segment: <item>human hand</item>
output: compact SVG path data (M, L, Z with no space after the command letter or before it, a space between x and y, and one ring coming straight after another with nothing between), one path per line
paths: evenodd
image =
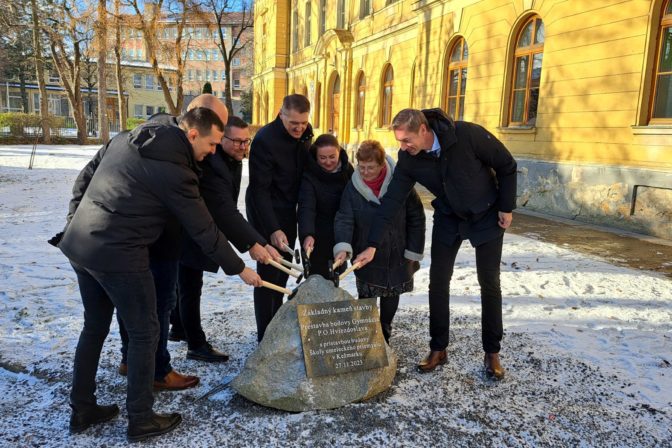
M272 255L268 252L266 248L262 246L258 243L256 243L249 249L249 253L252 259L256 261L264 264L268 264L269 260L272 259Z
M285 234L282 230L277 230L271 234L271 243L278 249L285 251L284 246L288 246L288 242L287 238Z
M315 241L314 237L310 236L308 236L304 239L303 244L303 248L306 253L306 254L310 254L313 251L314 247Z
M353 261L353 265L355 264L359 264L360 268L372 261L375 256L376 251L376 247L369 247L359 254L357 256Z
M506 229L511 225L512 221L512 213L510 212L503 212L501 211L497 213L499 217L498 224L501 228Z
M282 257L278 251L270 244L266 244L265 248L269 254L275 261L279 261Z
M347 252L345 251L339 251L334 258L334 269L338 267L344 263L347 259Z
M241 279L248 285L258 287L262 287L262 280L260 276L253 270L247 267L245 267L243 271L239 274L238 274Z

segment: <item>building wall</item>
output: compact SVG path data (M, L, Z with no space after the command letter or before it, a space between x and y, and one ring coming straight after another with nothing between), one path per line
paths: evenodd
M592 222L599 222L672 239L672 123L650 124L648 119L660 17L664 1L610 0L595 2L588 0L401 0L386 6L386 0L372 0L372 12L359 19L360 1L345 0L346 23L342 30L335 29L338 0L327 0L326 32L318 36L319 1L311 5L311 45L305 45L305 3L261 1L265 10L279 9L291 24L265 43L266 54L255 53L264 63L255 65L255 92L273 90L276 108L278 97L291 92L306 93L314 107L311 116L317 134L329 131L334 107L330 90L336 73L340 78L337 136L350 149L366 138L378 139L393 154L398 146L387 126L379 125L383 68L390 63L394 71L392 115L405 108L446 107L448 51L460 36L466 40L469 50L464 119L484 125L507 145L519 162L519 206ZM535 14L544 22L545 36L536 123L530 126L509 125L515 47L522 25ZM354 84L360 70L367 76L363 128L354 128L356 89ZM274 46L290 49L288 65L269 66ZM263 102L253 120L260 125L266 122ZM278 73L284 73L288 84L281 95ZM297 51L293 51L293 38L298 37Z

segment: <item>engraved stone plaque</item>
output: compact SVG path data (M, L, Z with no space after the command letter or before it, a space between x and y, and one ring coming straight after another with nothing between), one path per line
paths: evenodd
M297 308L307 377L317 377L378 368L388 366L388 361L375 298L369 299L339 301L314 304L298 304Z

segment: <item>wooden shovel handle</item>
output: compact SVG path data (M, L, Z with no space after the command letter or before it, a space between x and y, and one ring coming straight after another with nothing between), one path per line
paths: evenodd
M266 288L281 292L287 295L291 295L292 291L286 288L281 287L272 283L265 281L262 280L262 286Z
M293 277L297 278L302 274L298 274L279 263L273 260L270 260L269 263L270 264L280 270Z
M361 262L360 264L359 262L354 264L343 272L339 277L339 280L341 280L350 273L361 266Z

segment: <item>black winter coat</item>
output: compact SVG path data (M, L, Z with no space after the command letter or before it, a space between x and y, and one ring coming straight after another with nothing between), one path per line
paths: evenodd
M310 154L307 159L299 194L298 211L298 224L299 244L303 245L304 238L311 236L315 238L315 246L310 258L311 266L311 274L318 274L328 278L328 262L333 259L333 248L335 244L334 233L334 218L339 208L342 194L353 173L353 168L348 160L347 153L341 149L339 156L341 167L340 171L336 173L327 173L318 165L314 154Z
M95 156L97 168L81 198L70 204L70 210L74 212L58 247L73 261L91 270L119 273L149 270L149 247L158 239L171 216L175 216L186 230L211 258L217 262L228 275L239 274L246 266L230 246L226 238L217 228L199 194L197 168L190 144L182 130L174 126L148 122L129 132L121 133L108 142Z
M417 181L437 197L432 201L435 211L434 218L433 237L450 246L459 238L469 239L474 247L502 236L504 230L498 224L498 211L510 212L515 208L517 165L511 154L501 142L485 129L477 124L459 121L453 124L441 109L422 110L440 143L441 153L439 158L423 150L413 157L405 151L398 151L398 163L391 183L369 235L369 246L380 246L383 236L382 230L393 224L396 215L408 193Z
M242 163L226 154L219 144L216 153L208 156L199 165L202 170L200 181L200 191L205 203L217 226L237 248L239 252L247 252L256 242L263 246L268 243L242 216L237 207L242 175ZM212 272L217 272L219 265L205 255L198 245L185 232L182 242L182 254L180 262L194 269Z
M407 198L391 220L391 225L381 232L381 240L373 260L361 268L354 271L357 278L371 285L386 288L398 286L412 279L413 274L419 269L419 262L423 257L425 234L425 215L422 203L416 191L412 189ZM381 199L387 195L395 162L388 158L388 171L378 199L365 184L356 170L343 193L339 210L336 215L334 226L336 244L334 248L334 255L344 249L350 256L357 255L368 247L368 236Z
M310 124L301 138L297 139L288 134L279 116L274 121L261 128L256 134L251 144L249 164L249 185L246 192L246 210L249 222L268 240L273 232L282 229L281 222L296 222L296 209L300 184L304 166L313 135Z

